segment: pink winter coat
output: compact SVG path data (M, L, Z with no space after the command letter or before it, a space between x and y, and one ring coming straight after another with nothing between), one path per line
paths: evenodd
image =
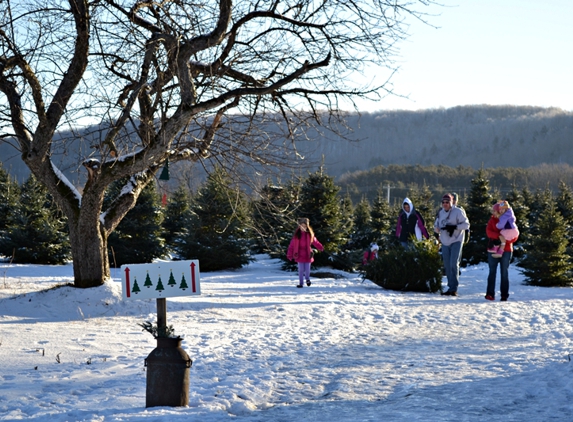
M311 246L321 251L325 250L323 246L314 236L311 240L311 234L302 230L301 233L300 240L295 234L293 237L289 245L287 252L287 259L290 261L294 260L298 263L312 263L314 260L312 253Z
M363 265L366 265L371 261L375 260L377 257L377 251L366 250L363 254Z

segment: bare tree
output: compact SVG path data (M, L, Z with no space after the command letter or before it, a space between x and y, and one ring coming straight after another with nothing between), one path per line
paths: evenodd
M78 287L101 286L110 275L107 253L107 237L134 205L141 191L165 162L214 160L228 167L244 164L275 167L297 150L295 140L305 136L305 130L341 124L340 101L385 95L389 92L387 80L394 69L395 44L405 37L405 18L424 19L424 14L414 8L430 5L431 0L327 0L238 0L171 0L155 1L109 0L0 0L0 89L4 98L0 103L0 134L6 141L11 140L36 178L45 184L69 220L75 283ZM100 135L92 138L90 153L80 160L88 173L84 186L73 186L52 158L55 151L65 150L68 139L60 135L65 129L73 137L82 125L98 123ZM103 209L104 195L111 182L129 176L129 182L107 209ZM356 76L371 67L379 68L380 81L374 84Z

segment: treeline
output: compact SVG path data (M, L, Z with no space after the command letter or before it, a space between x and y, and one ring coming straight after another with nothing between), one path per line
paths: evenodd
M202 271L239 268L249 263L257 253L266 253L284 260L284 269L294 268L294 264L286 261L285 252L299 217L308 217L317 237L325 247L325 251L316 255L315 265L352 271L361 268L362 254L371 242L377 242L382 252L401 247L395 236L395 225L402 200L389 204L382 190L371 201L364 197L355 203L321 168L305 177L280 184L269 182L254 194L247 195L222 169L216 169L196 192L190 192L183 184L174 192L167 192L162 184L150 184L141 195L137 203L107 240L110 264L117 267L126 263L145 263L157 258L199 259ZM487 261L485 229L493 203L502 198L507 199L515 212L521 234L514 253L531 284L570 286L573 266L571 243L573 236L573 195L568 184L561 182L556 192L546 189L533 192L526 187L521 190L515 186L501 198L493 189L485 171L481 168L471 178L466 196L460 195L460 205L464 207L471 224L470 242L463 249L463 265L472 265ZM45 188L32 177L20 186L0 167L0 254L15 263L61 264L71 259L65 219L53 203ZM425 220L430 233L439 203L427 185L412 183L406 193ZM105 200L110 200L122 184L118 182L111 187Z
M436 201L440 198L444 191L455 191L464 196L468 194L471 187L471 181L475 176L477 169L465 166L450 167L443 165L390 165L386 166L378 166L368 170L346 173L337 179L337 183L341 188L343 192L348 193L355 202L364 197L371 200L377 196L380 191L384 191L391 203L402 200L411 186L427 186ZM489 181L491 189L498 197L502 197L515 188L533 191L549 189L554 192L558 191L561 181L573 187L573 167L568 164L544 164L529 168L513 167L483 168L484 175Z

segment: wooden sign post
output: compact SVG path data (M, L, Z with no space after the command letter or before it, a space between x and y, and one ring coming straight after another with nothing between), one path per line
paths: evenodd
M167 328L166 302L165 298L170 297L196 295L200 294L199 260L188 260L186 261L174 261L146 264L128 264L121 267L124 300L157 298L157 322L158 330Z

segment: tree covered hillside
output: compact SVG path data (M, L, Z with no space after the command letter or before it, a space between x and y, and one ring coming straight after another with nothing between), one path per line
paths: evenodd
M450 167L466 166L472 169L506 167L525 168L542 164L573 164L573 150L569 147L573 141L573 113L554 108L479 105L414 111L379 111L371 113L348 113L347 118L346 136L327 131L319 132L310 129L307 140L299 139L296 148L303 159L298 167L312 171L322 164L333 178L348 173L370 169L382 165L444 165ZM29 173L17 150L5 142L0 142L0 160L8 171L20 181L24 181ZM56 152L57 156L67 155L61 160L69 162L68 166L58 161L70 180L79 180L85 172L78 172L78 156L87 157L92 150L70 143L65 151ZM83 138L92 140L98 132L97 128L86 128ZM267 121L263 125L267 133L278 130ZM194 171L193 178L202 178ZM344 133L344 129L340 127L337 132Z
M446 165L450 167L467 166L474 168L511 167L527 167L543 164L568 163L573 165L573 150L569 147L573 141L573 113L554 108L479 105L415 111L382 111L348 115L348 125L354 134L348 136L360 142L347 142L340 139L322 139L304 144L300 150L308 160L320 161L324 156L324 162L330 174L337 176L343 173L369 169L379 165L401 164Z

